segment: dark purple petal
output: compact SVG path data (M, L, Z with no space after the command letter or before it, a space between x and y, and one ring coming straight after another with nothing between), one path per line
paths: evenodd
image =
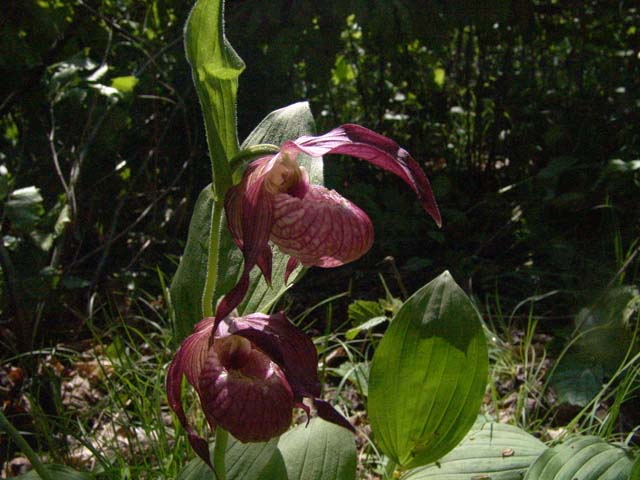
M288 282L288 280L291 274L299 264L300 263L296 258L292 257L290 257L288 261L285 269L284 280L285 286Z
M242 302L248 290L250 281L250 270L246 269L246 263L241 276L237 284L228 292L227 292L218 305L216 312L216 318L220 318L215 322L217 323L223 320L230 315L233 310Z
M317 397L320 393L320 386L317 374L317 352L309 336L290 323L284 314L281 312L273 315L256 314L234 319L230 324L230 333L241 336L249 340L281 367L294 394L295 402L301 401L302 397Z
M373 242L374 232L370 219L361 209L334 191L318 185L311 185L303 200L284 194L276 194L274 205L274 221L271 233L271 239L281 251L294 257L305 266L336 267L358 259L369 250Z
M182 403L181 392L182 376L185 375L192 386L198 390L198 378L207 357L209 339L214 318L207 318L198 323L195 328L195 333L188 337L176 354L169 367L166 382L167 396L169 405L188 434L189 441L196 453L212 468L207 442L197 434L186 418Z
M256 264L260 263L260 267L269 282L271 275L271 256L266 251L273 222L273 194L263 187L266 175L261 175L246 186L246 190L241 197L240 208L237 204L237 191L232 193L233 187L225 202L232 211L227 213L228 223L232 218L230 225L233 235L241 235L240 239L235 242L241 246L244 259L243 273L238 283L231 291L227 293L218 306L215 316L217 320L213 328L217 328L218 323L229 315L242 301L248 289L250 272ZM241 219L242 231L238 232L237 217L239 207L241 211Z
M261 271L268 285L271 287L272 271L272 252L271 248L268 244L259 256L257 260L257 264Z
M441 217L430 184L423 171L409 153L392 140L356 124L345 124L319 137L306 136L298 138L295 142L289 141L282 146L281 152L289 153L301 152L316 157L328 154L342 154L362 159L398 176L410 186L419 198L423 207L432 217L438 226L441 226Z
M262 352L254 348L251 342L241 337L234 335L217 339L211 349L200 378L202 408L210 414L221 427L227 430L242 442L262 442L281 434L288 429L291 423L293 403L293 394L280 368Z
M355 433L355 429L351 423L338 412L327 402L319 398L315 398L314 403L319 417L325 420L335 424L343 427Z

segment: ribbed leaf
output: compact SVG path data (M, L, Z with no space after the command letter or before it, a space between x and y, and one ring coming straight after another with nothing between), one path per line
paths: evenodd
M640 455L638 455L635 460L633 464L629 478L629 480L640 480Z
M561 445L548 449L536 460L527 472L524 480L624 480L629 479L632 467L632 460L628 452L622 448L608 443L596 436L584 436L574 438Z
M370 375L368 412L376 443L387 456L404 468L418 467L436 461L456 446L474 423L485 391L488 369L488 354L481 321L473 305L448 272L444 273L418 291L401 307L382 340L373 358Z
M84 472L79 472L67 466L55 464L46 464L44 467L54 480L90 480L94 478L94 475ZM34 470L14 478L16 480L40 480L41 476Z
M289 479L320 480L354 480L356 472L356 447L353 434L346 429L318 418L313 418L308 425L302 424L284 434L278 443L278 447L283 457Z
M493 480L521 480L529 467L547 448L542 442L517 427L493 422L488 422L483 418L476 422L471 430L456 448L433 464L411 470L403 476L401 480L468 480L472 478L485 478Z
M171 285L171 298L175 314L176 338L181 340L191 333L194 324L203 318L202 299L206 279L212 218L216 218L214 209L222 208L221 202L215 202L210 185L203 190L198 198L191 221L185 250ZM244 148L262 143L280 144L287 140L314 133L314 122L308 104L301 102L273 112L266 117L249 136L242 146ZM288 287L284 285L284 274L287 258L274 247L273 252L273 265L272 288L268 286L257 268L252 272L249 290L239 310L240 314L264 311L276 301ZM219 250L212 253L218 256L218 270L216 288L213 297L214 307L224 293L230 290L238 280L243 263L242 254L233 243L223 213L217 228L220 234ZM313 159L301 156L299 163L305 167L310 175L312 183L322 184L322 158ZM289 286L299 279L302 269L298 268L289 278Z
M271 465L272 459L277 452L278 438L262 443L241 443L230 435L225 457L227 480L255 480L266 478L263 472L272 469L268 472L276 472ZM178 475L177 480L210 480L214 478L211 470L200 458L196 458L187 464ZM275 480L280 480L276 477L269 477Z

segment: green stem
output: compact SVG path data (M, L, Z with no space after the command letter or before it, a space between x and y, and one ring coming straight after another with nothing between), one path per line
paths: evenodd
M207 266L207 274L202 299L202 307L203 317L209 317L213 316L214 310L213 301L217 282L219 258L218 257L221 234L223 206L223 201L215 200L212 206L211 224Z
M268 155L273 155L279 153L279 147L271 144L258 144L244 148L233 157L230 161L231 172L234 172L243 164L248 160L251 160Z
M45 467L38 456L18 431L5 416L1 410L0 413L0 425L12 438L24 455L25 454L42 480L54 480L51 474Z
M216 434L213 463L217 480L226 480L225 454L228 441L228 432L220 427L218 426L216 430Z

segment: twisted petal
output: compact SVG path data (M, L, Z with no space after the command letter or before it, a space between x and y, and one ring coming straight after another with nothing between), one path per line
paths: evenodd
M356 260L369 250L373 242L374 235L373 226L368 216L359 208L332 190L316 185L311 185L305 197L301 199L285 194L276 194L274 204L274 222L271 231L271 240L284 252L299 260L305 266L335 267Z
M231 291L227 293L218 306L215 316L217 320L214 329L220 320L228 316L243 300L249 287L249 275L255 264L259 265L266 279L270 284L271 276L271 251L268 243L273 221L273 194L266 188L262 188L270 172L262 173L260 168L255 168L246 178L254 177L253 181L243 180L242 184L229 190L225 202L225 208L229 227L235 242L242 249L244 260L243 272L238 282ZM264 162L257 165L266 167L263 163L269 164L271 160L266 157L256 162Z
M327 402L319 398L321 391L317 373L317 365L318 361L316 349L309 337L288 321L283 312L268 316L261 314L255 314L236 319L230 326L230 332L248 339L281 367L292 390L294 398L295 406L302 408L309 414L309 408L302 403L303 397L311 398L315 405L319 416L327 421L334 423L355 432L353 426Z
M212 468L207 442L197 434L186 418L182 403L181 390L182 377L184 373L191 385L198 391L198 381L202 368L206 361L208 354L208 347L214 321L214 318L206 318L198 323L195 327L195 332L186 339L174 357L168 369L166 384L168 403L187 432L189 441L196 453ZM207 415L208 422L214 427L213 419Z
M295 141L287 141L282 147L281 151L291 153L300 152L316 157L328 154L340 154L347 155L362 159L371 163L398 176L409 185L419 198L423 207L435 221L437 225L441 227L441 217L429 182L421 168L408 152L400 147L391 139L358 125L352 124L345 124L321 136L302 136Z
M280 312L272 315L255 314L235 319L230 328L230 333L241 336L249 340L264 352L281 367L294 394L294 399L299 403L304 396L314 398L320 394L320 386L317 374L317 352L310 337L289 322L284 313Z

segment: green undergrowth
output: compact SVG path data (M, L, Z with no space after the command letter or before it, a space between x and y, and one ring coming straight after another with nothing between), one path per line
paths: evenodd
M13 410L4 409L9 419L44 463L63 465L91 474L96 479L174 479L193 456L185 434L168 408L164 386L166 369L176 349L166 299L142 293L124 307L97 298L85 328L89 337L82 341L60 342L57 346L2 360L4 372L21 368L26 379L12 391ZM551 447L584 434L638 450L638 394L640 370L637 336L638 324L637 291L633 291L621 312L623 333L628 340L616 364L597 367L598 354L593 344L584 340L595 331L599 339L607 338L601 333L615 327L616 312L605 322L581 331L580 317L562 320L564 327L553 331L548 314L547 304L563 297L555 291L525 299L506 312L499 294L475 303L483 318L490 357L490 371L482 413L490 419L522 429ZM382 279L385 295L378 299L353 299L347 291L327 298L291 319L303 329L317 333L313 338L318 350L323 395L346 414L357 429L358 479L386 478L387 460L374 444L366 413L369 370L374 351L403 301L391 293ZM9 463L27 452L8 438L2 449L8 476ZM188 414L201 432L206 428L192 391L187 392ZM587 307L592 317L603 310L598 304ZM574 360L582 355L591 359L587 364ZM584 353L587 347L592 349L590 357ZM595 381L594 372L603 372ZM302 413L296 421L305 421Z

